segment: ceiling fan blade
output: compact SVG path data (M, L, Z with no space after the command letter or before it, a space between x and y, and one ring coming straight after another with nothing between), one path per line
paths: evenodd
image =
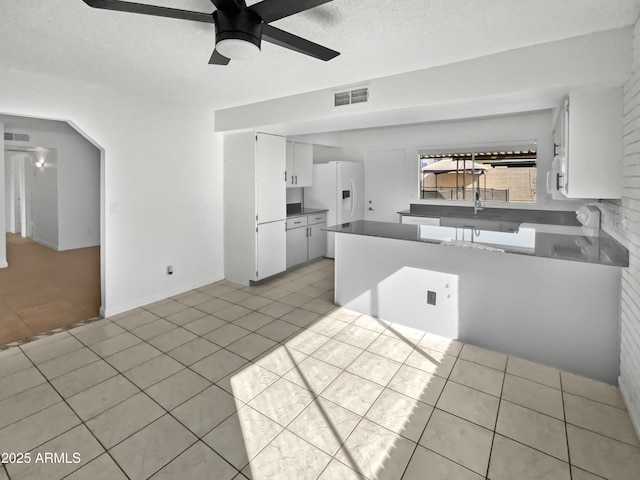
M229 64L230 60L230 59L222 55L216 50L215 49L209 61L210 66L211 65L225 65Z
M245 0L210 0L218 10L240 10L246 6Z
M327 48L267 24L263 24L262 39L269 42L295 51L304 54L326 61L330 60L341 54L338 52Z
M129 2L118 0L82 0L88 5L93 8L149 15L171 18L196 21L207 23L214 23L212 14L203 13L170 8Z
M265 23L269 23L291 15L299 13L327 3L333 0L263 0L262 2L249 6L248 8L259 15Z

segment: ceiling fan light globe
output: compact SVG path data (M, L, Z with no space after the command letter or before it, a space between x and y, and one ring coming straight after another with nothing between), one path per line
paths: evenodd
M239 39L225 39L219 41L216 45L216 50L222 55L230 59L237 59L241 60L254 58L260 53L260 49L258 46L251 42Z

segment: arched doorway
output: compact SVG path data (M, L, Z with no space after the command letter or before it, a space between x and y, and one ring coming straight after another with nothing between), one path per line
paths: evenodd
M0 269L0 346L59 329L99 316L104 303L103 220L103 150L66 121L40 119L10 115L0 115L0 124L4 130L3 167L4 179L0 186L4 214L3 235L6 245L7 267Z

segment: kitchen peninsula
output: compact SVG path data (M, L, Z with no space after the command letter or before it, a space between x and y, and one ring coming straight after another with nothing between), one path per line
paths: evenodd
M412 225L378 222L360 221L329 227L327 231L336 232L335 304L378 318L517 356L610 383L616 382L619 359L619 322L621 267L628 266L628 251L603 231L593 236L581 235L579 230L533 223L516 224L516 228L503 228L505 224L485 222L474 225L467 218L454 226Z

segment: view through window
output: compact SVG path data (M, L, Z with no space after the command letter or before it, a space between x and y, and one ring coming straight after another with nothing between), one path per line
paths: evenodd
M537 151L534 144L525 148L487 148L420 154L420 199L462 200L473 201L474 197L484 201L534 203L536 196L536 159Z

